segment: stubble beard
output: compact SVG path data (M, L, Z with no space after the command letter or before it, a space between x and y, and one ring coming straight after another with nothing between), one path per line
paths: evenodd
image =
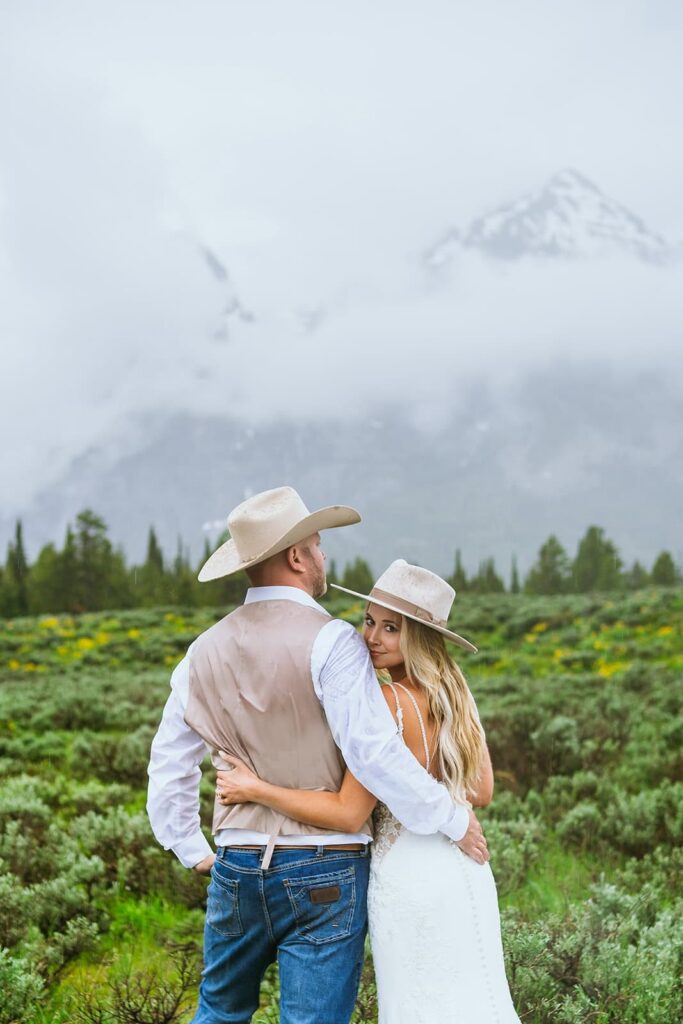
M313 596L316 600L323 597L327 592L327 585L326 574L324 570L316 571L316 574L313 580Z

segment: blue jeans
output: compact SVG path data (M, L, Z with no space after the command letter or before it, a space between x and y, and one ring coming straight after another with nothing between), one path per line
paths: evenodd
M366 905L370 851L333 851L320 846L304 850L275 850L268 870L261 870L262 851L219 847L208 891L204 946L204 964L197 1011L191 1024L248 1024L259 1005L260 984L267 967L277 959L280 973L280 1024L348 1024L353 1011L363 964L367 917Z

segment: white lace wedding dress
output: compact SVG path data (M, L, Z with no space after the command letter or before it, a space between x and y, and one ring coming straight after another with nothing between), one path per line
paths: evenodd
M441 834L421 836L405 830L383 804L375 810L375 828L368 898L369 925L379 1001L379 1024L520 1024L510 997L504 966L496 886L489 864L479 865ZM406 690L418 715L422 729L427 766L430 762L424 724L413 696ZM392 684L397 705L399 730L403 736L402 707Z

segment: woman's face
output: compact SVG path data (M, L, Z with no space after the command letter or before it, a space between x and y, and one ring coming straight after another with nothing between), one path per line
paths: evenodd
M374 668L378 670L383 669L389 670L403 665L403 656L400 649L399 641L402 622L402 615L371 603L367 606L363 635L369 650Z

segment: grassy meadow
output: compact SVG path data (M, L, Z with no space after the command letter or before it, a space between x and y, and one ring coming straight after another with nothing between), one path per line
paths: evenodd
M628 594L545 597L463 595L452 625L479 644L480 654L461 658L484 722L496 772L496 795L483 816L499 889L508 972L518 1013L527 1024L668 1024L683 1017L683 905L681 881L683 824L683 719L680 706L683 663L683 590L653 588ZM186 870L154 843L144 811L147 755L166 698L170 671L187 645L223 611L160 608L78 616L48 616L3 621L0 634L0 1023L158 1024L190 1021L198 979L206 882ZM355 1024L377 1021L371 962L368 958ZM264 982L258 1024L277 1020L277 976L273 969ZM362 605L335 598L329 610L360 624ZM208 774L201 788L203 820L209 822L214 786Z

